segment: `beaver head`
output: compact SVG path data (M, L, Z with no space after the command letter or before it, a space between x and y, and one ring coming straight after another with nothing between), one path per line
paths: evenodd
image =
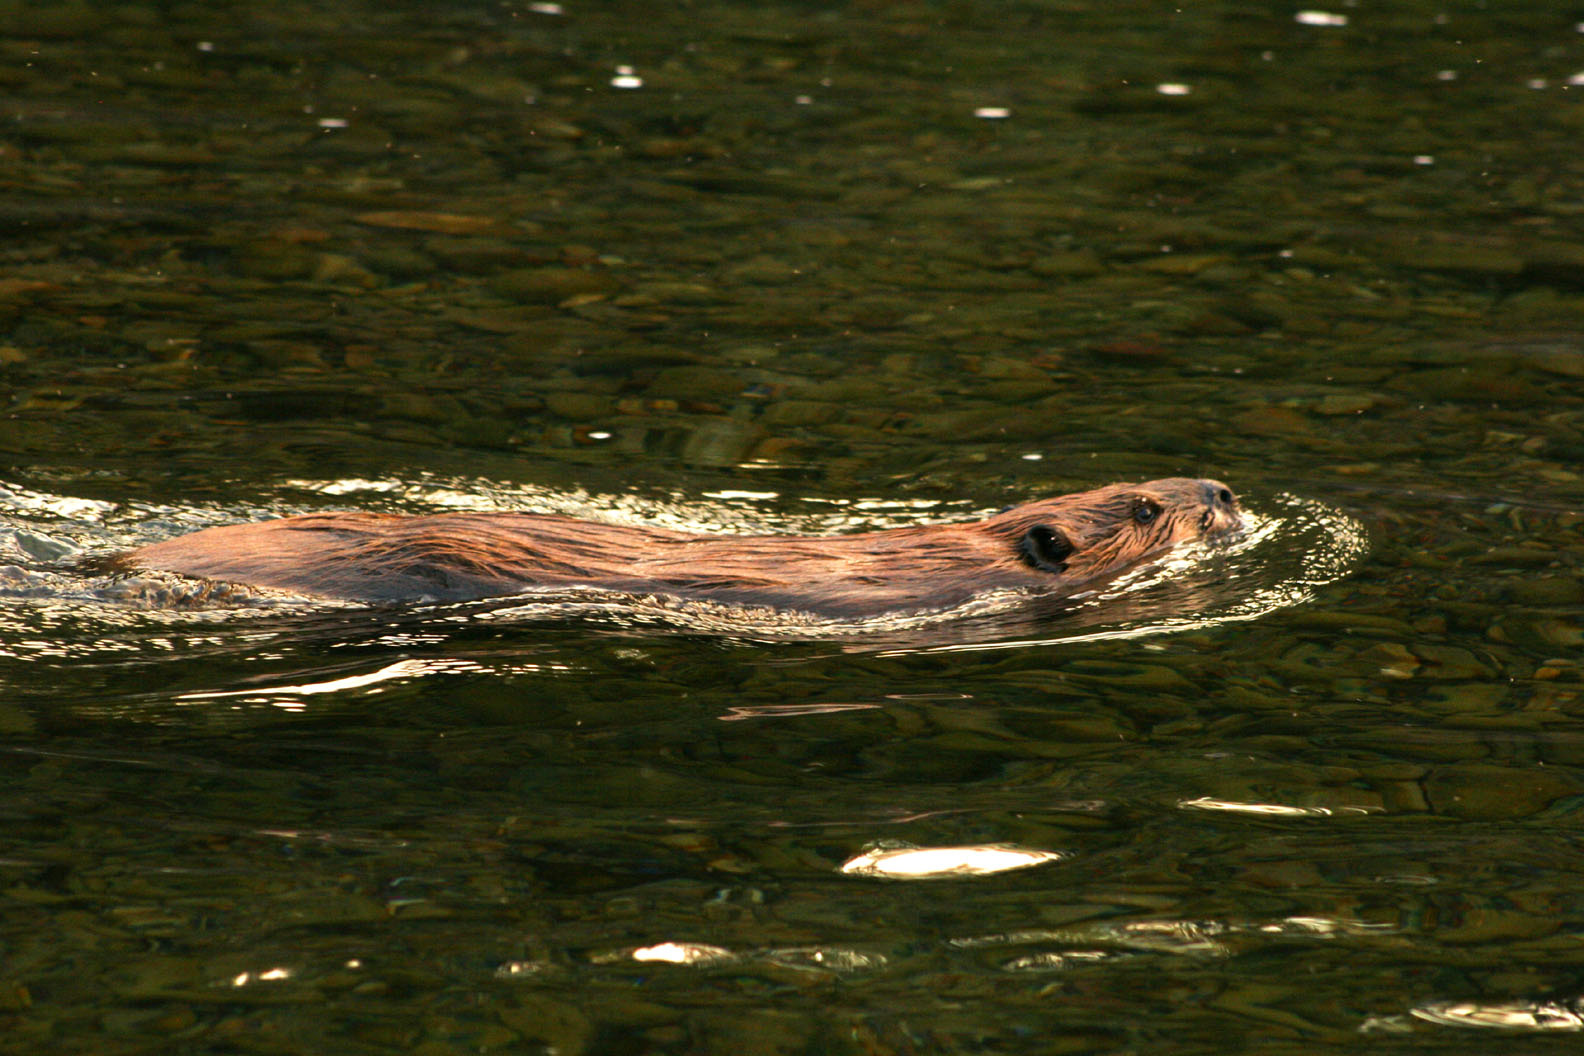
M1137 484L1120 484L1017 507L987 521L985 525L1014 546L1019 560L1029 567L1058 575L1073 584L1111 575L1181 543L1230 535L1243 527L1236 497L1227 486L1216 480L1173 478Z

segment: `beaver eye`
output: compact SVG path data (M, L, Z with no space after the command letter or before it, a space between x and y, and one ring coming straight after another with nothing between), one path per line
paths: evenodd
M1076 546L1059 528L1043 525L1036 525L1027 531L1020 542L1019 549L1025 562L1038 569L1054 573L1060 573L1066 570L1066 559L1075 552Z
M1151 500L1140 500L1134 507L1132 511L1132 517L1139 525L1147 525L1155 521L1160 513L1160 506Z

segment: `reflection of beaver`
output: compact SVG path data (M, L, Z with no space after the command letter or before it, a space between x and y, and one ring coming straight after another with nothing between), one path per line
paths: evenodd
M1068 596L1183 542L1226 534L1240 527L1237 501L1227 486L1212 480L1170 479L1138 484L1121 484L1015 507L981 521L893 529L842 536L744 536L692 534L655 528L597 523L556 516L508 513L456 513L414 517L367 513L329 513L208 529L132 551L118 560L120 567L159 570L310 595L370 602L473 599L514 594L533 587L585 586L849 616L886 611L946 608L992 590L1018 590L1046 598Z

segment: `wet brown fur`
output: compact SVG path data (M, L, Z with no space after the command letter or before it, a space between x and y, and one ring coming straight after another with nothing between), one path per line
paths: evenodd
M316 596L371 602L472 599L515 594L527 588L586 585L637 593L695 597L837 615L944 608L996 589L1026 590L1044 597L1061 597L1113 576L1181 542L1231 532L1240 524L1233 494L1218 482L1178 478L1109 487L1022 505L980 521L894 529L840 536L751 536L709 535L519 513L459 513L412 517L360 512L320 514L207 529L130 552L117 561L121 568L159 570ZM1047 542L1044 565L1026 541L1033 530ZM1137 514L1146 505L1158 511L1146 524Z

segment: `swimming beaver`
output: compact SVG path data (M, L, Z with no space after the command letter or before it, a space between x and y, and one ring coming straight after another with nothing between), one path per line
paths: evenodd
M1017 506L980 521L893 529L841 536L746 536L694 534L657 528L598 523L557 516L513 513L453 513L413 517L360 512L317 514L207 529L139 549L118 558L117 567L158 570L315 596L367 602L450 601L510 595L531 587L588 585L631 593L696 598L838 616L947 608L992 590L1020 590L1046 599L1068 596L1187 541L1224 535L1241 527L1236 496L1218 481L1176 478L1108 487Z

